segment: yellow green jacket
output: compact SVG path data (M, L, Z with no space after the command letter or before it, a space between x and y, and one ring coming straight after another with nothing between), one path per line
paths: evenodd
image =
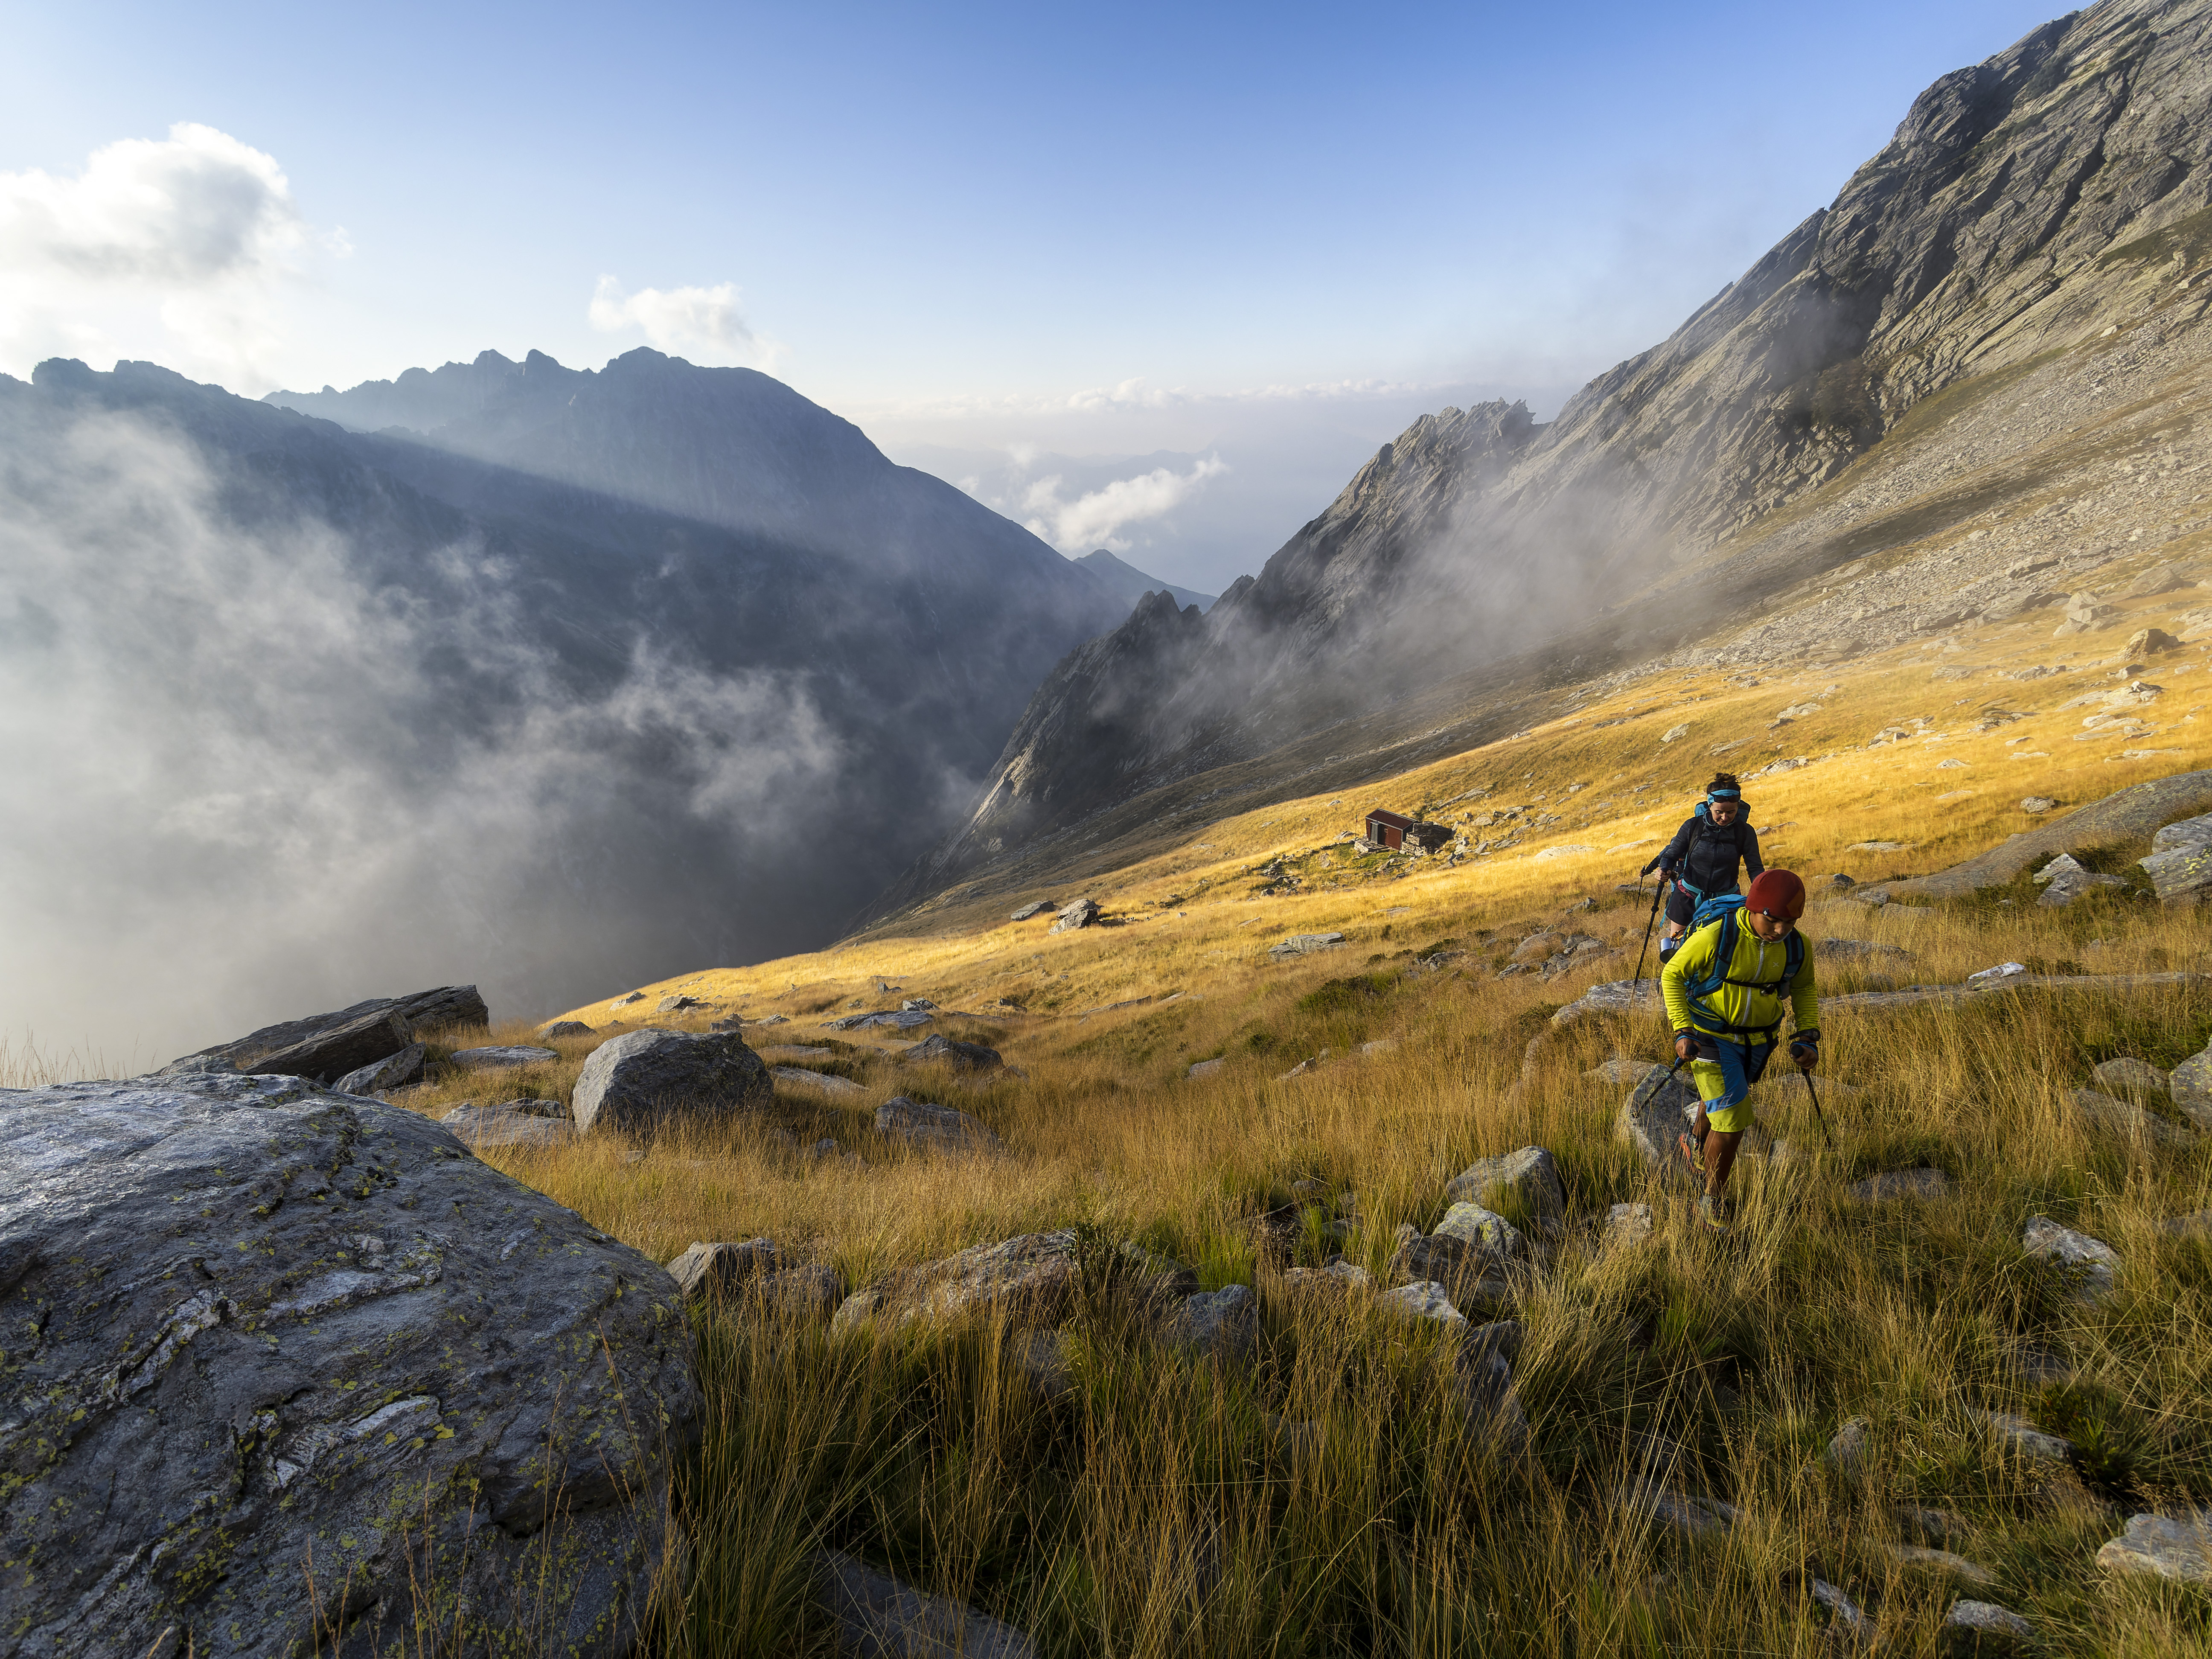
M1797 1031L1818 1028L1818 1012L1812 941L1806 939L1801 968L1795 981L1772 994L1754 987L1781 978L1787 969L1788 940L1759 941L1747 921L1739 918L1733 954L1723 984L1708 997L1693 1001L1687 986L1709 975L1725 920L1717 919L1688 935L1661 972L1662 988L1671 1030L1696 1030L1742 1042L1755 1041L1757 1030L1729 1032L1729 1026L1764 1028L1779 1024L1787 996Z

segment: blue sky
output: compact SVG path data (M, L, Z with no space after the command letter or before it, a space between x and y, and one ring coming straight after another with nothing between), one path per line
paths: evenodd
M0 5L9 54L0 121L0 369L21 374L40 356L147 356L244 392L353 382L492 349L588 365L649 340L701 362L754 363L943 471L1035 451L1097 465L1142 455L1132 520L1079 510L1086 484L994 501L1053 531L1104 532L1136 563L1209 590L1258 562L1414 413L1487 395L1525 396L1545 416L1582 380L1656 339L1840 186L1936 76L1994 53L2054 13L2043 3L1516 7L652 7L23 5ZM194 199L144 205L185 177Z

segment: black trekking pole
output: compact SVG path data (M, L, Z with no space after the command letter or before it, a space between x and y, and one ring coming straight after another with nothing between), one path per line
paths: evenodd
M1647 927L1632 985L1631 998L1635 998L1635 986L1640 983L1642 965L1648 950L1649 941L1666 887L1666 878L1662 873L1660 882L1656 887L1650 915L1647 921Z
M1804 1078L1818 1124L1825 1143L1832 1154L1834 1151L1834 1144L1826 1124L1810 1070L1802 1070L1800 1074Z

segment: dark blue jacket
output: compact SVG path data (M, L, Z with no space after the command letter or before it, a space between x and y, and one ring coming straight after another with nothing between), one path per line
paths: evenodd
M1737 890L1739 861L1747 868L1753 880L1764 871L1756 831L1751 825L1748 805L1740 808L1735 822L1724 829L1709 820L1706 804L1701 802L1693 815L1682 825L1667 848L1643 869L1644 875L1657 868L1697 889L1699 897Z

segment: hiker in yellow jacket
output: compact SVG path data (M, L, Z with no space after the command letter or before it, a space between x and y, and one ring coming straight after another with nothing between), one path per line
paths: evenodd
M1702 1102L1694 1132L1680 1136L1680 1150L1705 1182L1698 1211L1707 1226L1724 1228L1718 1204L1743 1134L1754 1119L1747 1097L1773 1054L1787 1002L1796 1028L1790 1040L1790 1059L1808 1073L1817 1062L1820 1035L1814 971L1810 945L1796 935L1807 897L1802 879L1786 870L1769 869L1755 878L1740 908L1693 930L1662 969L1662 988L1679 1060L1687 1060Z

